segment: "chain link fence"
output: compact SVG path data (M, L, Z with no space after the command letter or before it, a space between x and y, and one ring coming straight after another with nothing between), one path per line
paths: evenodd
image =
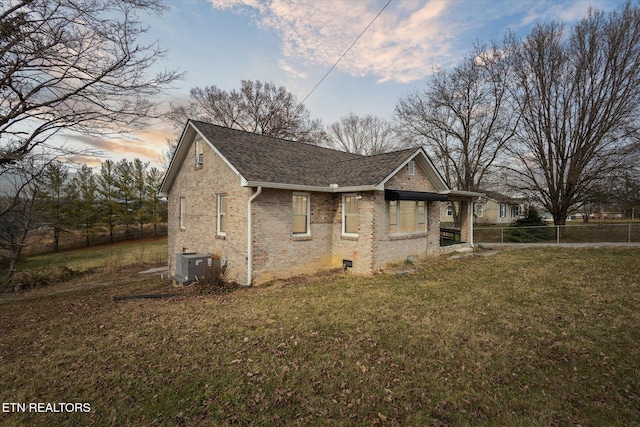
M501 227L497 226L491 227L474 227L474 242L478 244L489 243L594 243L640 243L640 223L630 223L626 224L590 224L555 226L519 227Z

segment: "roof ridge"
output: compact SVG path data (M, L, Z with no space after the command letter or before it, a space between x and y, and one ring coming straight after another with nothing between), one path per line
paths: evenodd
M341 160L337 163L349 162L352 161L356 161L366 159L373 159L371 158L382 156L396 154L407 151L411 151L414 152L421 147L417 147L413 148L410 148L382 153L375 154L371 155L359 155L362 157L349 159Z

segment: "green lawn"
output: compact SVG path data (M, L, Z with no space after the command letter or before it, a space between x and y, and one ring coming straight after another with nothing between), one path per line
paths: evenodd
M0 394L3 402L88 402L90 413L0 413L2 425L325 425L584 425L640 425L640 249L523 249L505 251L490 257L442 258L414 264L415 272L403 275L385 274L372 277L330 276L313 281L240 290L222 295L199 295L191 290L186 297L155 300L112 301L113 296L176 290L154 280L60 295L34 293L20 301L1 301Z

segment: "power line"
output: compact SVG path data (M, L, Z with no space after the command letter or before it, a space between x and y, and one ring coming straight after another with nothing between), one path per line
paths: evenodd
M351 49L359 40L369 28L376 20L387 7L391 2L393 0L388 0L387 2L378 13L345 51L342 55L332 66L306 96L302 101L301 104L304 104L305 102L311 95L316 89L325 79L338 64L346 55Z

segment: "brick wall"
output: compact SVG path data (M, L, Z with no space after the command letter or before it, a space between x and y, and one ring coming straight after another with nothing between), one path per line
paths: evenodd
M383 192L376 192L375 201L375 217L376 231L373 249L374 259L373 270L377 270L392 262L400 262L412 256L426 256L439 255L440 251L439 241L440 227L440 214L441 202L426 202L427 216L427 232L401 235L389 233L389 203L385 201ZM407 166L403 168L385 184L385 189L434 192L438 192L422 169L416 166L414 175L409 175Z
M299 193L310 195L310 236L295 236L292 231L292 196L294 192L287 190L263 189L261 194L253 201L252 215L253 219L253 278L256 285L273 279L311 273L319 270L331 268L333 264L331 250L334 215L334 195L327 193Z
M336 201L335 224L333 231L333 240L334 268L341 267L343 260L348 260L352 261L352 267L350 271L357 274L368 274L372 273L373 265L373 249L374 227L375 199L374 192L360 192L361 197L358 201L358 212L359 216L358 237L342 236L342 210L343 194L335 194Z
M168 259L171 275L175 274L175 265L176 254L184 251L197 252L209 255L218 255L227 262L226 278L245 285L247 277L247 203L251 189L240 187L240 179L208 145L204 144L203 164L200 168L195 166L195 147L192 143L189 152L182 165L169 192L168 203ZM221 193L225 193L227 202L227 232L224 238L217 236L217 196ZM184 230L180 228L179 217L179 199L184 196L185 206Z

